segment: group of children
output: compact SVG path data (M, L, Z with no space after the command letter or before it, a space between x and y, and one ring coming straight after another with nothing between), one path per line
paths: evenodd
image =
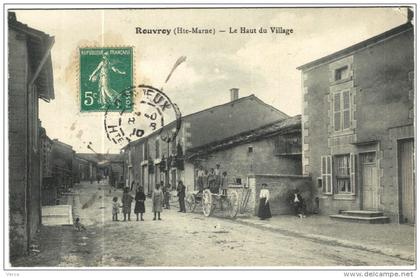
M131 221L130 217L131 215L131 206L133 199L129 192L129 187L125 187L122 199L122 206L118 201L118 197L113 197L112 210L112 221L118 221L118 215L120 211L120 207L122 207L123 217L124 217L123 221ZM145 207L144 203L146 199L146 195L144 193L143 187L138 186L136 190L136 194L134 198L135 204L134 212L136 215L136 221L144 221L143 217L143 213L145 213ZM140 218L138 217L140 213Z
M207 188L213 193L218 194L221 189L221 194L226 194L228 186L227 176L227 172L222 172L219 164L216 164L216 168L211 168L209 172L200 165L197 174L197 181L198 187L200 192Z
M170 187L164 188L163 182L159 183L161 184L156 184L156 186L152 193L152 210L154 214L153 220L162 220L161 217L162 207L165 206L165 208L169 209ZM118 215L120 211L121 206L124 218L123 221L130 221L131 211L131 206L133 198L130 194L130 188L126 187L123 194L122 199L122 206L118 201L118 197L113 197L112 210L112 221L118 221ZM145 212L145 204L146 196L143 187L137 184L136 194L134 198L135 204L134 212L136 215L136 220L144 221L143 216ZM182 181L178 181L177 189L180 206L180 212L186 212L185 205L185 192L186 188L183 184Z

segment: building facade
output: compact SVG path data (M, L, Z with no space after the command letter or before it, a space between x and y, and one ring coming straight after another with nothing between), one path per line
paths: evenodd
M303 92L303 114L302 118L303 142L303 152L302 163L303 173L311 176L315 196L319 202L320 213L335 214L343 210L370 210L384 212L393 222L408 223L415 223L414 143L414 54L413 25L407 23L347 48L299 67L302 72Z
M241 184L246 186L248 176L254 174L272 174L299 175L302 173L301 150L301 116L297 116L285 119L245 132L195 148L189 149L186 154L185 159L186 163L194 165L195 170L200 166L207 170L215 169L218 163L221 172L226 172L226 177L229 184ZM195 190L197 190L197 171L194 172Z
M178 180L183 181L189 191L194 189L196 166L190 161L185 160L184 154L189 150L215 142L284 119L289 118L286 114L263 102L254 95L239 98L238 89L231 89L231 102L213 107L182 117L181 127L175 141L168 143L160 139L159 132L155 132L129 144L123 148L126 186L139 183L144 186L146 194L150 194L156 184L162 181L175 187ZM172 123L163 128L172 129Z
M11 259L26 253L31 240L34 236L40 224L41 218L41 181L42 177L41 168L41 148L38 111L38 99L48 102L54 98L52 66L50 51L54 42L54 38L17 21L15 13L8 13L8 72L9 76L8 83L9 159L9 242Z

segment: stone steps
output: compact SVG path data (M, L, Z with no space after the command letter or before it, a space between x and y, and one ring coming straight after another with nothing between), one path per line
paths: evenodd
M343 211L339 214L335 215L330 215L330 218L337 220L351 222L363 223L374 224L382 224L389 223L390 221L389 217L383 215L383 212L379 211L367 211L360 210L358 211Z

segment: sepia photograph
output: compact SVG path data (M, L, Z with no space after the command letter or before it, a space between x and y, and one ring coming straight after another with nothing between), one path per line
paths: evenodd
M300 270L344 270L374 270L354 277L412 277L417 268L416 237L416 23L416 5L215 5L38 5L24 6L8 4L3 6L4 20L4 110L3 271L96 269L130 270L189 269L193 270L260 269L280 270L291 269L298 275ZM398 275L382 276L378 269L397 271Z

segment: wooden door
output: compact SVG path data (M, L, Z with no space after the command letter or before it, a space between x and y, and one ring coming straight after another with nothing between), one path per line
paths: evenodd
M398 142L398 158L399 166L398 164L399 174L400 208L400 223L406 223L415 224L415 198L414 175L414 142L412 138L408 140L402 140Z
M377 168L376 157L376 153L373 152L369 153L365 153L360 155L361 159L362 182L362 186L363 210L378 210L379 206L379 194Z

